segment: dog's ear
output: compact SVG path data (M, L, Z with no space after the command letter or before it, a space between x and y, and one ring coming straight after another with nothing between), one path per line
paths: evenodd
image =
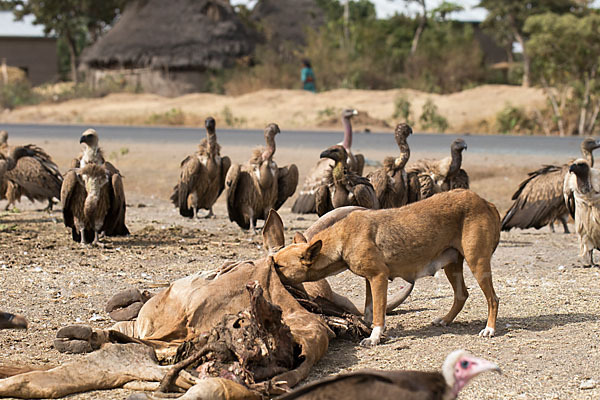
M280 249L285 245L283 221L277 212L273 209L271 209L265 222L262 233L263 239L263 244L265 248L270 254Z
M296 232L293 239L293 243L307 243L307 240L303 234L299 232Z
M322 242L321 240L317 240L316 242L312 244L305 250L303 255L301 257L301 263L305 265L309 265L313 263L315 259L321 250L322 246Z

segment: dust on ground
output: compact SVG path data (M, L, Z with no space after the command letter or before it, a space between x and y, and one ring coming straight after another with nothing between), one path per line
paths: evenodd
M336 121L335 128L339 129L338 117L342 109L352 107L370 115L364 122L358 121L355 128L388 131L395 126L398 117L394 116L396 99L402 98L411 103L411 119L420 131L419 120L424 104L430 100L437 106L439 113L449 121L448 133L476 132L481 133L497 132L494 122L497 113L509 105L522 108L527 112L546 108L546 97L541 89L504 85L483 85L463 91L444 95L427 93L409 89L377 90L362 90L340 89L317 93L298 90L266 89L238 96L198 93L172 98L151 94L112 94L101 98L72 100L61 103L52 103L22 107L0 113L0 122L74 123L81 124L141 124L201 126L206 115L212 115L220 121L220 126L259 129L274 121L288 129L314 129L328 125L327 121L334 117Z
M462 399L598 399L600 395L600 273L598 269L581 269L576 234L550 233L549 228L503 233L493 260L493 281L500 300L497 336L488 340L476 335L486 325L487 307L483 294L465 265L465 275L470 297L453 325L446 327L431 326L431 320L447 312L452 303L452 290L443 272L418 281L412 295L387 321L387 341L372 349L361 348L356 342L333 340L327 355L312 370L309 380L336 373L363 368L438 370L448 352L460 348L497 362L505 374L481 376L463 391ZM216 268L228 260L254 259L262 256L261 238L244 232L228 220L223 199L219 199L215 209L217 218L192 220L182 218L167 200L176 178L179 161L194 150L188 146L107 141L102 145L123 173L128 198L127 223L132 233L128 238L104 238L105 248L84 248L72 241L59 211L48 213L35 210L46 205L21 203L19 212L3 212L0 217L0 309L26 314L31 324L28 331L0 331L0 363L56 365L82 356L59 354L51 345L59 327L78 322L97 327L108 327L113 324L103 307L114 293L131 286L156 292L172 281L197 271ZM547 157L524 158L475 154L465 154L465 168L470 175L473 189L487 199L496 203L502 214L510 204L510 196L527 172L544 163L565 162ZM329 279L335 289L361 305L364 300L364 281L347 272ZM316 153L278 147L276 159L281 164L295 162L304 176L318 157ZM302 216L290 213L291 199L281 208L288 244L296 231L302 231L317 219L314 215ZM57 140L39 144L52 154L63 172L78 148L72 142ZM131 392L121 389L74 395L74 399L123 399ZM236 162L243 162L249 155L248 149L227 147L222 150ZM591 379L597 382L594 389L581 389L583 383ZM370 159L381 160L386 154L376 152L365 154ZM446 155L414 153L412 161L427 156L437 157ZM397 290L402 282L394 281L389 291Z

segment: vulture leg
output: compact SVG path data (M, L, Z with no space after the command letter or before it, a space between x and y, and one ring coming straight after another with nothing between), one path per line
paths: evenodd
M565 234L569 234L570 232L567 223L567 216L565 215L563 215L559 217L559 218L563 225L564 232Z
M451 308L447 315L442 318L436 318L433 322L434 325L446 326L451 323L462 309L468 297L468 293L464 279L463 272L463 257L459 254L458 259L455 263L448 264L444 268L444 270L448 279L452 286L454 294L454 300Z
M555 229L554 224L555 220L552 220L549 225L552 233L555 233Z
M48 202L48 206L42 211L51 212L53 207L54 203L51 197L50 199L49 197Z
M584 266L584 268L590 268L596 266L593 259L593 249L592 249L588 251L588 264L587 262Z
M206 219L208 219L215 218L215 214L213 212L212 205L209 209L208 215L207 213L204 217Z

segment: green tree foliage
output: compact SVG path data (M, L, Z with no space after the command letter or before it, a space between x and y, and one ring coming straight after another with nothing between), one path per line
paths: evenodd
M512 54L512 43L518 42L523 49L523 75L522 82L523 86L531 86L530 70L531 58L526 48L527 35L524 29L525 22L529 16L550 12L561 14L569 12L583 11L586 2L571 0L480 0L479 7L485 8L489 12L484 22L490 33Z
M128 0L4 0L0 0L0 6L12 10L17 19L21 19L26 15L33 15L35 24L43 25L45 34L55 34L68 48L71 74L72 81L77 81L77 68L78 58L83 47L82 43L89 43L95 41L104 30L113 22Z
M543 84L554 112L561 135L566 133L567 128L564 124L565 113L570 107L569 102L573 102L579 110L579 115L576 130L579 135L587 135L592 133L600 110L600 82L598 78L600 63L600 14L592 13L583 17L578 17L572 14L559 15L551 13L529 17L523 29L530 37L526 47L533 60L532 67L533 71Z

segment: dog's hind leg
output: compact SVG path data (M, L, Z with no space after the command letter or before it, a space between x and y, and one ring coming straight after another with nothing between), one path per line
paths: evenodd
M463 262L464 258L459 254L456 262L448 264L444 267L444 271L448 279L452 286L454 294L454 300L451 308L447 315L441 318L436 318L432 324L444 326L449 325L463 308L468 296L468 292L464 281L463 270Z
M467 262L486 298L488 305L488 317L486 327L479 334L479 336L486 337L491 337L495 334L499 300L493 288L491 268L491 257L482 257L471 262L467 258Z
M368 325L372 324L373 320L373 301L370 283L369 284L369 280L365 279L365 287L366 285L365 297L364 320Z

